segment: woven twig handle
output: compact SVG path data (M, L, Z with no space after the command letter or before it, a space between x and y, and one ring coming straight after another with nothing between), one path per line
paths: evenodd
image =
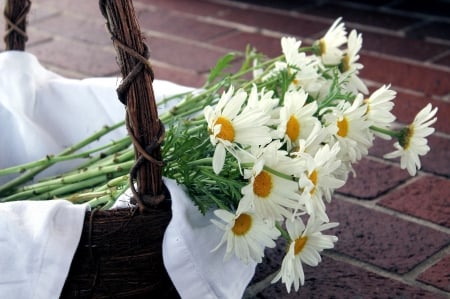
M154 76L152 68L148 60L149 56L149 51L143 40L133 5L131 0L99 0L100 9L107 22L107 26L117 53L117 61L123 77L122 83L117 90L119 99L126 105L126 124L135 149L136 162L130 173L130 184L136 201L141 211L158 205L164 200L162 180L162 166L160 145L164 137L164 127L159 121L152 83ZM25 50L25 44L28 38L26 31L26 17L31 5L31 0L7 0L4 11L6 23L5 41L7 50Z
M152 85L153 77L153 70L148 60L149 52L143 40L132 2L131 0L100 0L99 3L101 12L107 21L107 26L117 53L117 59L123 78L122 82L117 90L119 98L126 106L126 119L127 127L135 148L136 162L130 173L131 185L133 192L141 211L147 208L156 206L164 200L162 184L162 166L160 145L164 136L164 128L159 119ZM134 179L137 183L137 189L134 188Z
M4 11L4 17L6 24L6 28L4 37L5 45L5 50L25 50L25 45L28 38L26 31L26 27L27 23L26 18L31 6L31 0L24 0L20 1L14 0L7 0L5 4Z

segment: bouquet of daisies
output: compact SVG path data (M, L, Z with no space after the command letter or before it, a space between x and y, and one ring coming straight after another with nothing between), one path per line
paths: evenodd
M283 37L281 41L282 55L270 59L248 46L240 69L232 73L226 71L238 55L232 53L225 55L212 70L203 89L165 99L160 105L177 98L177 104L159 117L168 128L162 150L164 164L163 175L184 185L192 199L202 213L213 211L213 223L223 230L223 236L216 248L226 246L225 260L234 255L245 263L250 261L261 262L266 248L274 248L278 238L285 238L289 244L279 272L275 275L273 282L281 280L289 292L293 286L296 291L305 281L302 263L315 267L321 260L320 252L333 247L338 238L325 232L339 225L328 218L326 206L332 199L333 191L344 185L349 175L354 172L353 165L366 156L375 138L395 138L394 151L385 155L386 158L400 158L401 167L414 176L420 167L420 157L429 151L426 138L435 130L430 127L436 120L437 109L428 105L419 112L411 124L402 128L394 128L395 117L392 113L396 92L386 84L371 93L359 76L362 66L358 54L362 46L362 35L353 29L348 35L342 19L337 19L323 37L307 47L294 37ZM102 158L94 158L92 149L85 156L93 160L92 164L95 169L111 169L107 181L86 191L86 183L77 191L72 187L69 194L52 193L49 186L62 187L47 178L45 191L53 196L63 196L74 202L88 202L93 206L107 208L128 187L129 181L126 172L131 167L134 156L128 138L121 147L118 142L102 147ZM23 189L0 188L9 198L20 199L20 191L38 196L40 190L32 184ZM74 155L66 155L49 157L31 167L46 168L41 164L83 157L83 153ZM80 183L90 168L89 160L83 166L83 172L77 176L76 170L67 174L75 182ZM106 148L114 159L106 159L104 153ZM121 172L114 170L119 160ZM11 169L3 169L0 174L10 173ZM21 166L14 169L22 171L28 167Z
M338 19L323 37L310 47L302 47L301 42L292 37L282 37L281 42L283 57L269 63L254 60L253 79L240 85L230 82L215 105L205 106L202 118L191 124L185 123L187 131L198 132L199 144L186 152L186 160L196 156L195 151L201 154L198 160L182 162L191 166L186 178L179 179L183 184L195 186L189 189L193 199L202 210L214 209L214 223L225 232L218 247L226 245L226 257L234 255L244 262L251 260L261 263L266 247L274 247L279 236L286 238L289 245L280 270L273 281L282 280L289 292L293 285L296 291L304 282L303 263L315 267L321 260L320 251L334 247L337 237L323 232L339 224L330 221L325 206L331 201L334 190L344 185L350 173L354 171L352 166L367 154L375 138L397 138L394 152L387 154L386 158L401 157L401 166L414 176L420 165L419 157L429 151L425 137L434 131L429 126L435 122L436 108L427 105L416 117L412 124L399 130L391 129L395 116L391 113L396 92L385 85L370 94L364 83L358 76L363 66L358 62L363 37L354 30L347 34L343 23ZM178 137L181 141L185 133Z

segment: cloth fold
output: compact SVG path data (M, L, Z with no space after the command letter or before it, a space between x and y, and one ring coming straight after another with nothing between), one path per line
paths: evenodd
M0 53L0 136L0 169L40 159L50 154L56 154L91 135L105 125L113 125L124 119L124 107L117 97L116 89L121 79L116 77L76 79L65 78L44 68L33 54L24 52L11 51ZM23 202L0 203L0 298L28 299L33 298L58 298L62 288L81 234L86 205L74 205L62 199L45 202L27 201ZM163 244L164 262L169 275L182 298L240 298L254 273L256 264L246 265L235 259L223 262L224 248L210 252L220 241L222 232L210 222L211 214L202 215L194 205L183 188L174 181L165 178L172 200L172 219L166 231ZM157 101L165 97L193 90L192 87L182 86L169 81L155 80L153 84ZM67 163L57 163L35 178L58 174L73 168L78 161ZM96 147L127 135L125 127L110 133L84 149ZM128 207L130 192L126 192L113 208ZM172 106L175 102L171 102L160 108L160 114ZM11 176L0 177L0 184L10 180Z

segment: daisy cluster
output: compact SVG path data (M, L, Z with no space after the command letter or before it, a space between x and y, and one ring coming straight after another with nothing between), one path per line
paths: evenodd
M255 62L253 70L254 78L247 88L231 85L224 90L216 105L206 106L204 112L212 153L212 169L219 177L228 161L232 160L239 169L243 185L239 199L233 205L216 207L212 221L225 232L217 247L226 246L225 260L234 255L246 263L252 261L261 262L266 248L274 248L280 235L285 237L289 244L280 269L272 282L282 281L289 292L293 286L296 292L305 280L303 264L316 267L321 260L321 251L334 247L337 237L323 232L339 224L330 221L325 205L331 201L334 190L344 185L350 173L354 173L353 165L366 156L376 137L397 139L394 151L384 157L401 159L400 166L414 176L420 167L420 157L429 151L426 138L435 130L430 127L436 120L436 109L429 105L422 109L411 124L398 130L392 129L395 118L392 112L396 93L386 84L371 93L358 75L363 66L358 60L363 38L355 29L348 33L341 19L337 19L324 36L309 47L302 47L301 41L291 37L281 38L282 58L269 65Z

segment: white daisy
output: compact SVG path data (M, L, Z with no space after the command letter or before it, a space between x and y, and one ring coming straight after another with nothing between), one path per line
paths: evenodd
M264 220L256 214L250 211L240 211L237 215L225 210L217 210L213 212L221 221L210 219L214 224L224 231L224 235L218 245L212 251L216 250L226 243L226 252L224 258L227 261L233 254L247 264L251 260L260 263L266 247L271 248L276 246L275 241L280 234L273 221Z
M316 218L310 217L306 227L300 217L292 221L286 219L286 226L291 242L287 252L282 262L281 269L272 281L272 283L276 282L280 279L286 286L288 294L294 284L295 291L298 291L300 286L304 284L305 278L302 263L312 266L317 266L321 261L321 257L320 253L325 249L329 249L334 248L334 243L339 239L335 236L331 235L324 235L322 231L338 226L338 223L327 223L325 224Z
M344 185L345 181L337 178L335 172L339 169L341 162L337 157L340 150L338 142L330 148L328 144L323 145L316 153L312 159L308 160L308 168L304 175L299 178L298 183L298 187L301 192L304 205L304 209L309 215L313 215L325 222L329 221L326 211L324 200L330 203L334 190Z
M208 124L208 129L210 133L210 139L212 144L216 146L213 158L213 170L218 174L222 170L225 160L226 150L234 154L238 146L249 145L264 145L271 141L270 129L266 126L270 117L262 111L253 107L246 107L242 108L247 98L247 93L241 89L234 93L234 89L231 85L227 92L223 93L215 108L209 106L205 107L204 112L205 118Z
M342 18L340 17L335 21L326 33L321 39L316 42L319 48L321 58L324 65L337 65L341 62L343 55L343 51L339 48L347 42L346 30L344 25L345 24L341 22Z
M312 128L309 135L303 139L299 139L298 144L290 153L291 156L295 156L300 157L303 159L307 159L316 153L320 148L327 138L329 140L330 135L328 130L324 128L320 122L316 122Z
M299 56L299 49L301 45L301 41L293 37L283 37L282 36L281 41L282 52L284 56L287 63L291 65L299 65L301 62L301 56Z
M342 73L343 80L347 81L345 86L347 90L353 93L361 92L367 95L368 91L366 84L359 78L359 71L363 68L362 64L357 62L359 59L359 52L362 46L362 37L361 33L357 34L356 30L352 30L348 36L347 45L347 50L343 57L340 65L340 69Z
M282 71L287 71L289 75L294 76L289 86L289 90L295 90L302 88L309 92L315 93L320 89L321 77L318 72L320 61L316 56L308 56L304 53L299 51L299 49L301 42L292 37L283 37L281 40L282 49L286 62L279 61L275 63L275 73Z
M299 91L293 91L285 93L284 104L280 111L280 124L278 128L279 133L287 143L287 148L289 152L292 148L298 147L300 139L307 139L313 129L319 122L319 121L314 115L317 111L318 106L316 101L306 104L306 102L308 95L302 90Z
M382 129L388 129L395 120L395 116L391 112L394 106L393 100L396 96L396 92L390 89L390 85L384 85L375 91L366 99L364 101L367 105L367 109L365 117L372 122L372 126ZM389 139L392 138L388 135L380 133L374 130L373 133L378 136L384 139Z
M259 92L255 84L253 84L251 91L248 97L247 109L258 109L263 113L270 116L270 119L267 124L271 126L278 124L278 114L279 109L278 105L280 100L278 98L274 98L274 93L272 90L266 91L264 88Z
M427 154L430 149L425 138L434 132L434 128L430 127L431 125L435 123L437 119L435 116L437 112L437 106L433 110L431 104L428 104L417 114L413 122L402 130L398 141L393 145L397 150L384 155L384 157L390 159L400 157L400 162L402 170L406 168L411 176L415 176L417 169L421 168L421 163L419 157Z
M324 117L327 127L339 142L341 150L339 158L344 161L349 161L353 163L359 160L364 156L368 154L368 148L372 145L373 135L369 128L372 122L364 117L367 110L367 105L363 103L363 95L359 93L352 104L342 101L331 113L327 113Z
M297 183L293 179L293 174L304 168L301 159L293 159L287 156L287 152L279 150L281 143L276 141L261 149L261 153L256 155L257 160L253 162L253 166L251 170L245 171L245 178L250 179L250 183L242 188L243 197L240 204L244 205L255 210L261 217L273 220L281 220L285 217L292 217L292 210L298 207L301 196L297 193L298 187Z

